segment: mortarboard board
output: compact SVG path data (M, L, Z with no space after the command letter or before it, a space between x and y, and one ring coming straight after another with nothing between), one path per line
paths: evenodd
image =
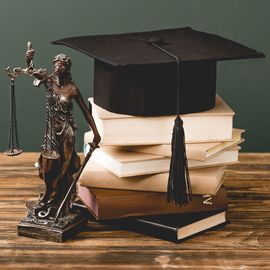
M180 114L203 111L213 108L215 104L216 84L216 62L222 60L243 59L264 57L263 54L240 44L218 36L194 30L189 27L183 28L137 33L72 37L54 41L53 44L61 44L75 49L95 59L94 68L94 100L97 105L111 112L141 116L169 115L176 114L176 99L175 60L171 57L159 51L148 43L150 39L163 39L162 47L178 57L181 62L180 77L181 82L180 89L181 93L180 106Z
M216 62L223 60L243 59L264 57L265 55L243 45L215 35L197 31L187 27L183 28L137 33L110 35L86 36L67 38L52 42L54 44L62 44L80 51L95 59L94 94L94 102L101 107L115 113L146 116L177 114L173 130L172 141L172 154L168 184L168 201L180 205L188 203L191 198L191 192L185 147L185 140L183 124L179 114L203 111L213 108L215 104L216 88Z

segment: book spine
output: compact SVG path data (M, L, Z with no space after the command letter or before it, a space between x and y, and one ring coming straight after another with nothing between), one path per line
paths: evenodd
M79 185L79 197L92 212L97 220L104 220L124 218L136 216L142 216L166 214L194 212L215 211L227 208L227 197L225 188L221 187L216 196L193 195L191 202L185 206L179 207L166 202L166 193L146 192L134 192L134 194L104 197L96 195L90 189Z
M123 225L121 227L125 229L148 235L162 239L167 240L174 242L180 242L177 238L177 229L170 227L161 226L157 224L150 223L140 219L138 219L131 222L127 222Z
M90 149L90 147L88 143L84 143L83 148L83 152L84 156L86 156Z

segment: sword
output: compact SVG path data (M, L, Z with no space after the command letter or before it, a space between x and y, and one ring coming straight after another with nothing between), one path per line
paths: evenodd
M85 158L83 163L78 172L76 177L73 181L68 190L60 206L57 211L56 215L54 219L54 222L58 222L57 221L62 210L69 196L70 195L73 188L76 184L79 179L80 176L82 172L88 161L92 155L93 151L97 148L99 148L99 146L93 142L88 144L90 145L90 149Z

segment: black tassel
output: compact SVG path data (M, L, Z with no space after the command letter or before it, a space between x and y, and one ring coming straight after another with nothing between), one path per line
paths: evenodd
M191 188L188 168L188 164L186 156L185 141L185 137L184 133L183 122L179 115L180 113L180 60L177 55L175 55L164 48L162 46L166 44L162 38L153 38L148 41L150 44L162 52L174 59L176 63L176 92L177 116L174 123L172 140L171 144L172 156L171 158L169 175L167 191L167 201L174 204L178 206L182 206L188 204L192 197L192 193Z
M191 188L189 175L188 166L186 155L185 142L185 138L183 126L183 121L178 114L174 123L171 147L172 154L171 158L169 175L167 191L167 201L176 205L181 206L188 204L192 197L192 193Z

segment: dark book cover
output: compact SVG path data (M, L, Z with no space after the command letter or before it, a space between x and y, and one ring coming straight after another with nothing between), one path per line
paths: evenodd
M149 217L145 217L137 219L133 222L126 223L126 228L145 234L167 240L173 241L175 242L182 241L193 236L210 229L221 225L226 223L225 212L226 209L219 211L215 211L194 213L190 213L178 214L159 216Z

